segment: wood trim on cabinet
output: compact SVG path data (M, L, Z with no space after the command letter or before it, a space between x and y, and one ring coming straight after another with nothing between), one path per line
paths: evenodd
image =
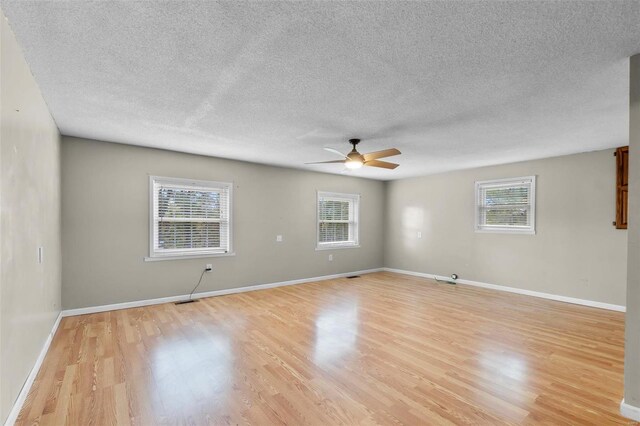
M628 217L628 179L629 149L628 145L623 147L617 148L615 153L616 159L616 220L614 224L617 229L627 229Z

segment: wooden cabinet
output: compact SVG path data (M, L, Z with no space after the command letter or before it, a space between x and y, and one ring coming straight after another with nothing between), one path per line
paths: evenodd
M617 174L616 181L616 220L614 223L617 229L627 229L628 207L628 180L629 146L617 148L615 155L616 157Z

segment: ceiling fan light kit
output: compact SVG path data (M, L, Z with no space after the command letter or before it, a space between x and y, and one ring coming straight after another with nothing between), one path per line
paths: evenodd
M353 170L354 169L358 169L364 166L376 167L390 169L394 169L399 166L397 164L378 160L378 159L401 154L401 153L398 149L394 148L369 153L361 154L358 152L356 146L360 143L360 139L350 139L349 142L353 147L347 156L332 148L325 148L325 150L338 154L345 158L341 160L325 161L321 162L307 163L305 164L317 164L340 163L344 164L346 168Z

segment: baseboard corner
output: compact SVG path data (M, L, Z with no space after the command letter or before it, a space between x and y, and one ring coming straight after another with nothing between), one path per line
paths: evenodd
M635 421L640 421L640 408L638 407L627 404L623 398L620 405L620 413L625 417L631 419Z

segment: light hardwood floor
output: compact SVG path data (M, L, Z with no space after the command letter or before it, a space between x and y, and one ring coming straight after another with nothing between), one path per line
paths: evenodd
M430 280L383 272L352 279L341 279L205 299L185 305L168 304L64 318L16 424L62 425L249 424L331 425L336 424L631 424L617 413L623 390L623 314L609 311L459 285L438 284Z

